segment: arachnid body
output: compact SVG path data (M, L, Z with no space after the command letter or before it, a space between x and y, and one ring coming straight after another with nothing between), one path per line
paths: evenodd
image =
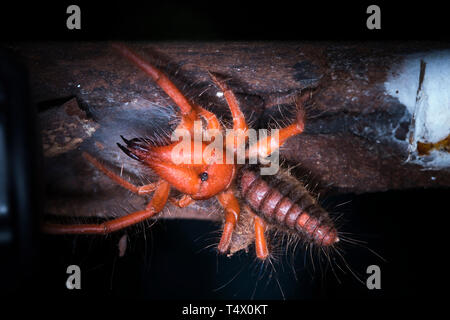
M339 240L337 232L327 212L319 206L316 200L299 181L292 177L281 174L270 176L260 175L255 167L238 163L223 161L216 149L207 157L203 156L210 146L206 141L195 139L196 123L201 122L204 130L225 133L215 114L188 100L163 73L123 45L115 45L119 52L145 72L160 86L179 108L180 122L175 130L180 130L190 135L188 154L178 152L183 141L175 141L166 145L154 145L144 138L127 139L122 137L125 145L117 145L127 155L153 170L160 177L157 182L138 187L125 180L108 169L88 153L82 153L88 161L119 185L139 195L154 193L152 198L144 210L134 212L125 216L99 224L44 224L44 231L49 233L64 234L107 234L131 226L155 215L162 211L168 200L180 207L185 207L194 202L216 197L224 212L224 225L218 249L221 253L232 252L233 234L240 222L241 213L245 212L247 221L252 226L257 258L264 260L270 255L266 237L267 229L277 229L296 234L310 243L324 247L332 246ZM280 129L277 137L270 135L253 142L249 141L247 133L249 129L237 99L225 82L213 74L209 75L222 92L231 112L233 123L232 133L227 131L224 144L220 150L224 154L231 151L232 159L236 159L240 144L248 145L244 159L248 159L254 154L265 159L278 150L287 139L303 132L305 116L303 106L298 107L296 119L293 124ZM177 190L184 195L178 199L169 197L171 187ZM299 100L300 105L304 103L309 96L304 94ZM245 140L239 140L240 135Z

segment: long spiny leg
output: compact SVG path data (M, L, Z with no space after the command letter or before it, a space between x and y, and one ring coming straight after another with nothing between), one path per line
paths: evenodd
M296 119L294 123L286 127L279 130L278 139L271 135L266 137L259 140L254 144L250 146L246 153L246 158L259 156L262 157L267 157L276 150L280 148L287 140L289 138L303 132L305 124L305 112L303 107L303 103L309 98L310 92L304 94L298 99L297 103L299 104Z
M139 187L132 184L113 172L108 169L96 159L89 154L83 151L82 156L92 164L98 169L115 182L121 186L139 195L143 195L148 194L152 192L156 189L157 185L153 183Z
M183 128L191 131L193 126L193 121L195 121L197 116L195 111L191 104L188 100L170 80L164 73L146 61L140 56L122 44L114 43L113 47L118 50L121 54L132 62L141 69L155 81L160 88L164 90L169 97L174 101L181 110L182 120L178 128Z
M117 231L145 220L153 216L163 210L168 198L170 190L170 186L168 182L161 179L151 200L146 207L145 210L134 212L122 217L99 224L77 224L73 225L57 224L48 223L43 225L42 232L53 234L106 234Z
M217 76L210 72L210 76L215 83L220 89L223 93L228 105L232 115L233 121L233 132L228 133L226 137L227 147L230 148L229 142L233 143L232 144L232 149L235 154L240 143L245 144L248 138L247 134L248 126L246 122L245 117L239 106L238 100L236 98L234 94L224 81L217 78ZM231 137L234 139L230 141Z
M233 189L229 188L228 190L221 193L217 196L217 198L221 204L225 211L225 223L220 241L218 246L218 250L222 253L226 253L228 251L231 241L232 235L240 214L240 209L238 201L234 195Z

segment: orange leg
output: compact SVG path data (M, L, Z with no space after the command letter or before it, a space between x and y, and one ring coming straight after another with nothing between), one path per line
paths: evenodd
M240 209L238 201L234 195L234 191L230 188L216 196L217 198L225 210L225 223L221 239L218 246L218 250L222 253L224 253L228 251L230 245L233 232L236 224L239 218L240 213Z
M255 214L253 210L247 205L243 208L248 212L252 214L254 218L255 245L255 249L257 258L261 260L265 260L269 256L269 252L266 239L264 234L266 230L267 226L266 222L262 218Z
M286 127L279 130L278 140L272 136L264 137L266 138L261 139L254 144L250 146L246 153L246 157L259 155L261 157L267 157L276 150L280 148L290 137L294 136L303 132L305 123L305 113L302 104L306 101L309 96L309 92L308 94L304 94L299 98L298 102L300 105L298 109L296 122Z
M248 130L248 126L245 120L244 115L239 106L239 104L234 94L228 87L224 81L218 79L214 74L210 73L210 76L215 83L220 89L223 93L231 112L233 120L233 133L229 133L226 137L227 142L232 138L234 139L230 141L232 144L232 149L236 154L239 143L244 143L248 140L248 136L246 134ZM244 139L239 139L239 135L244 135ZM229 147L229 144L226 145Z
M127 189L139 195L143 195L148 194L152 192L156 189L156 185L154 183L138 187L132 184L119 176L108 169L96 159L89 154L83 151L82 156L96 167L111 179L118 184Z
M277 139L272 136L268 136L262 139L258 140L254 145L250 146L246 153L246 158L253 156L259 155L261 157L267 157L282 146L286 141L289 138L303 132L303 125L299 125L296 123L284 128L280 129L278 139Z
M264 260L268 257L269 253L264 233L266 228L266 224L261 217L260 217L256 215L254 217L255 239L255 246L256 254L259 259Z
M163 180L160 180L153 197L145 209L145 210L134 212L125 216L99 224L82 224L76 225L54 224L48 223L43 225L43 232L54 234L106 234L117 231L147 219L162 211L167 201L170 190L170 184Z
M170 198L169 199L171 203L181 208L187 207L188 206L195 201L189 195L185 194L180 199L176 199L172 197Z
M242 129L245 133L248 129L248 127L246 123L244 115L240 109L239 104L234 94L228 87L225 82L218 79L214 74L210 72L210 76L223 93L226 100L229 106L233 119L233 129L236 130Z
M182 119L179 128L185 128L191 131L193 124L193 122L196 118L196 113L189 101L170 80L164 73L146 61L140 56L122 44L114 43L113 47L118 50L121 54L132 62L141 69L153 79L161 89L163 89L166 93L177 105L181 109Z

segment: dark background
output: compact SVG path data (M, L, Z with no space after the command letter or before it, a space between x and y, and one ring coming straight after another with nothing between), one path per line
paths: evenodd
M349 195L328 199L328 205L346 203L338 208L346 219L340 231L351 232L353 238L367 241L367 247L382 255L385 262L363 247L343 244L346 259L351 268L365 283L360 283L343 265L336 255L332 255L346 273L341 272L333 261L334 273L326 259L319 262L318 255L314 254L314 269L308 252L305 260L303 247L298 247L295 254L284 255L274 265L276 272L271 274L273 267L257 261L252 246L248 254L242 253L230 258L218 255L214 245L218 239L219 225L210 222L186 220L163 220L155 224L145 233L131 229L127 251L124 257L118 257L117 243L122 233L106 237L86 236L44 236L42 244L42 268L39 272L40 287L45 286L50 295L81 296L141 297L156 299L276 299L323 298L338 299L347 298L368 299L391 298L411 298L420 293L420 281L429 277L430 268L420 256L420 250L425 244L417 240L417 230L422 230L422 235L426 234L420 222L420 214L424 212L438 212L448 192L444 190L408 190L410 191L378 193L365 195ZM68 291L65 286L66 268L71 264L78 264L82 271L82 290ZM381 267L381 290L368 290L365 284L366 268L373 264Z
M299 40L358 40L362 41L377 40L449 40L448 25L448 13L443 3L436 1L429 1L425 4L418 4L408 1L360 1L356 2L338 1L329 2L319 1L287 1L265 2L223 1L198 1L194 3L162 1L70 1L24 3L20 1L10 1L2 4L0 12L0 23L1 37L6 40L118 40ZM81 30L67 30L66 25L66 8L73 3L81 7ZM370 30L366 28L367 6L377 4L381 10L381 30Z
M367 265L378 264L382 271L382 290L369 290L350 273L337 272L337 278L330 268L313 270L309 256L304 259L302 250L298 249L293 262L284 260L276 264L277 272L270 278L271 266L263 267L256 261L252 252L229 258L218 256L214 247L204 248L215 243L219 226L208 222L174 220L159 222L145 233L130 231L128 248L124 257L119 258L116 247L119 235L112 235L104 238L76 236L39 236L34 227L32 247L23 249L33 257L33 264L18 269L20 277L18 286L12 286L12 296L61 297L137 297L163 299L246 299L348 298L408 298L426 294L421 285L432 277L440 277L443 273L436 263L441 257L430 253L441 243L437 240L442 226L441 217L448 210L444 203L450 192L442 190L411 190L362 195L346 195L329 201L335 204L350 202L340 207L347 221L345 230L368 242L368 247L382 255L388 262L384 262L362 247L346 248L346 259L353 270L364 278ZM365 25L367 17L365 10L372 2L355 4L312 2L299 2L295 5L280 2L247 4L227 2L188 4L108 2L94 4L85 0L52 4L11 2L2 5L0 12L1 41L32 41L53 40L64 41L121 39L134 40L354 40L362 41L379 40L449 40L446 11L431 2L425 7L410 3L393 5L382 2L373 2L380 6L382 14L382 30L368 30ZM79 4L82 12L82 31L68 31L65 26L65 10L69 4ZM69 264L78 264L82 271L82 291L65 289L66 269ZM9 261L13 266L0 270L3 285L14 271L12 253L1 261ZM27 186L31 191L39 182L33 181ZM39 202L39 194L31 194L32 201ZM31 142L27 141L23 147L27 149ZM16 245L12 250L23 250Z

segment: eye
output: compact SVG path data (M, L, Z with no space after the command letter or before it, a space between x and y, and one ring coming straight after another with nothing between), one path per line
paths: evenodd
M208 180L208 173L206 172L204 172L200 174L200 178L203 182L204 181Z

